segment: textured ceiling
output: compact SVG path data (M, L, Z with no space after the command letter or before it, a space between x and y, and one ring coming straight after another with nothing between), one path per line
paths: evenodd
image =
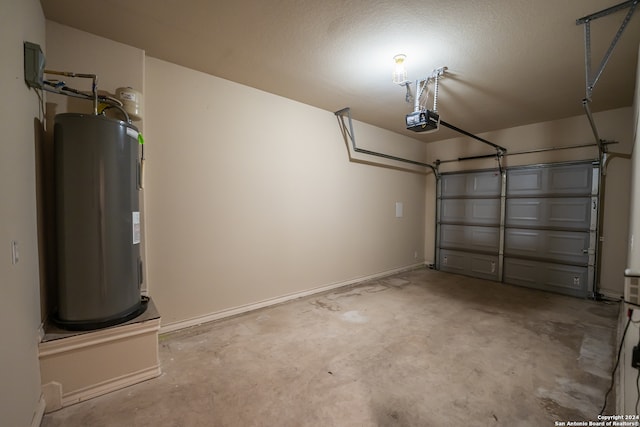
M446 129L427 134L416 134L404 129L404 116L413 109L405 100L405 89L391 82L394 54L404 53L410 80L425 77L436 67L447 66L449 71L439 86L438 109L443 120L474 133L577 115L583 113L581 101L585 94L584 38L582 25L576 26L575 20L617 4L620 0L393 0L238 0L232 1L190 0L41 0L47 19L146 50L148 55L332 111L350 106L353 118L425 141L444 139L457 135ZM593 94L593 112L632 105L638 48L640 41L640 13L638 9L622 36ZM591 22L593 65L595 69L627 13L628 9Z

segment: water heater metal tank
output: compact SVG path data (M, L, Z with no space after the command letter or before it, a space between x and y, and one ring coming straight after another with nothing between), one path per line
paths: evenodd
M141 301L140 288L142 277L140 253L139 179L138 132L136 126L104 116L67 113L56 115L54 131L55 153L58 277L58 310L54 320L62 327L79 330L94 329L121 323L141 313L147 306Z

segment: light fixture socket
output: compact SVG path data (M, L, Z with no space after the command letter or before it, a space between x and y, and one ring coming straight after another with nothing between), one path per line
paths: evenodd
M402 54L398 54L393 57L395 64L395 68L393 74L393 83L400 85L405 85L407 82L407 72L404 64L405 58L406 60L406 55Z

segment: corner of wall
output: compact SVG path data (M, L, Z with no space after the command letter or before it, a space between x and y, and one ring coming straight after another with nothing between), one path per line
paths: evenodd
M37 333L41 318L39 299L39 263L36 200L36 157L38 125L42 120L39 98L35 90L28 88L24 81L24 60L23 45L25 41L45 46L45 19L39 0L18 1L0 2L0 76L0 89L5 101L0 113L0 128L3 138L0 148L0 246L0 330L3 340L0 350L2 365L0 373L0 418L2 425L13 426L38 425L42 415L40 380L37 350ZM19 257L9 255L9 248L16 241Z
M44 416L46 405L45 399L43 395L41 395L41 396L36 407L34 415L30 426L33 427L39 427L41 424Z
M634 111L631 184L629 237L626 275L635 274L640 270L640 244L633 244L634 237L640 237L640 222L637 217L640 213L640 156L637 150L638 146L638 127L640 115L640 54L636 71L636 82L633 111ZM635 404L638 398L636 383L638 374L637 370L631 367L629 360L634 347L640 336L640 329L637 323L631 322L629 326L628 336L624 343L620 357L620 368L619 379L616 389L618 397L617 402L617 414L630 414L635 413ZM625 313L627 308L635 308L623 303ZM634 310L633 315L639 312L638 310ZM620 314L622 319L624 314ZM639 320L635 317L634 321ZM624 294L627 299L628 295Z

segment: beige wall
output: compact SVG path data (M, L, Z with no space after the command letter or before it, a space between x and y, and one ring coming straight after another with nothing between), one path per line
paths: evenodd
M600 291L614 297L619 297L623 293L627 243L630 182L630 159L621 157L612 157L607 170L604 215L602 262ZM479 136L504 147L510 152L530 150L541 148L589 144L594 143L594 136L585 114L574 117L484 133ZM632 148L632 135L633 109L629 107L593 114L601 138L620 142L610 146L610 150L628 155ZM428 144L429 161L455 159L460 157L495 153L491 147L466 137L462 137ZM593 159L597 158L597 148L585 148L545 152L532 154L508 156L504 159L503 166L509 166ZM495 159L484 159L441 164L441 172L493 168L498 168ZM425 250L427 262L433 262L435 231L433 226L435 213L433 209L427 208ZM426 199L427 206L431 205L435 199L435 185L429 183Z
M165 325L251 303L412 265L423 260L425 176L350 162L335 114L152 58L146 58L146 106L147 146L146 187L148 280ZM424 147L412 139L356 122L355 133L360 145L378 149L383 146L393 154L421 157ZM396 201L404 202L404 218L395 218Z
M0 89L3 99L0 105L0 218L0 334L2 341L0 348L0 422L3 426L30 426L40 398L40 381L37 350L37 340L40 321L39 299L38 250L36 219L35 147L39 124L39 102L35 91L28 89L23 78L23 41L37 42L44 50L45 38L45 23L39 0L14 0L0 2ZM19 263L12 265L10 245L11 241L17 241L19 246Z
M640 237L640 155L638 152L640 135L638 125L640 121L640 54L636 71L636 88L634 100L633 128L632 191L630 211L630 231L628 241L628 260L626 266L629 270L628 275L637 276L640 269L640 245L638 241ZM620 313L625 314L626 309L634 308L633 321L630 325L625 340L621 358L620 379L618 391L618 413L634 414L637 397L637 380L638 370L631 367L632 354L634 346L638 345L640 334L638 323L640 319L640 311L637 307L626 305ZM626 317L621 317L621 323L627 321Z

